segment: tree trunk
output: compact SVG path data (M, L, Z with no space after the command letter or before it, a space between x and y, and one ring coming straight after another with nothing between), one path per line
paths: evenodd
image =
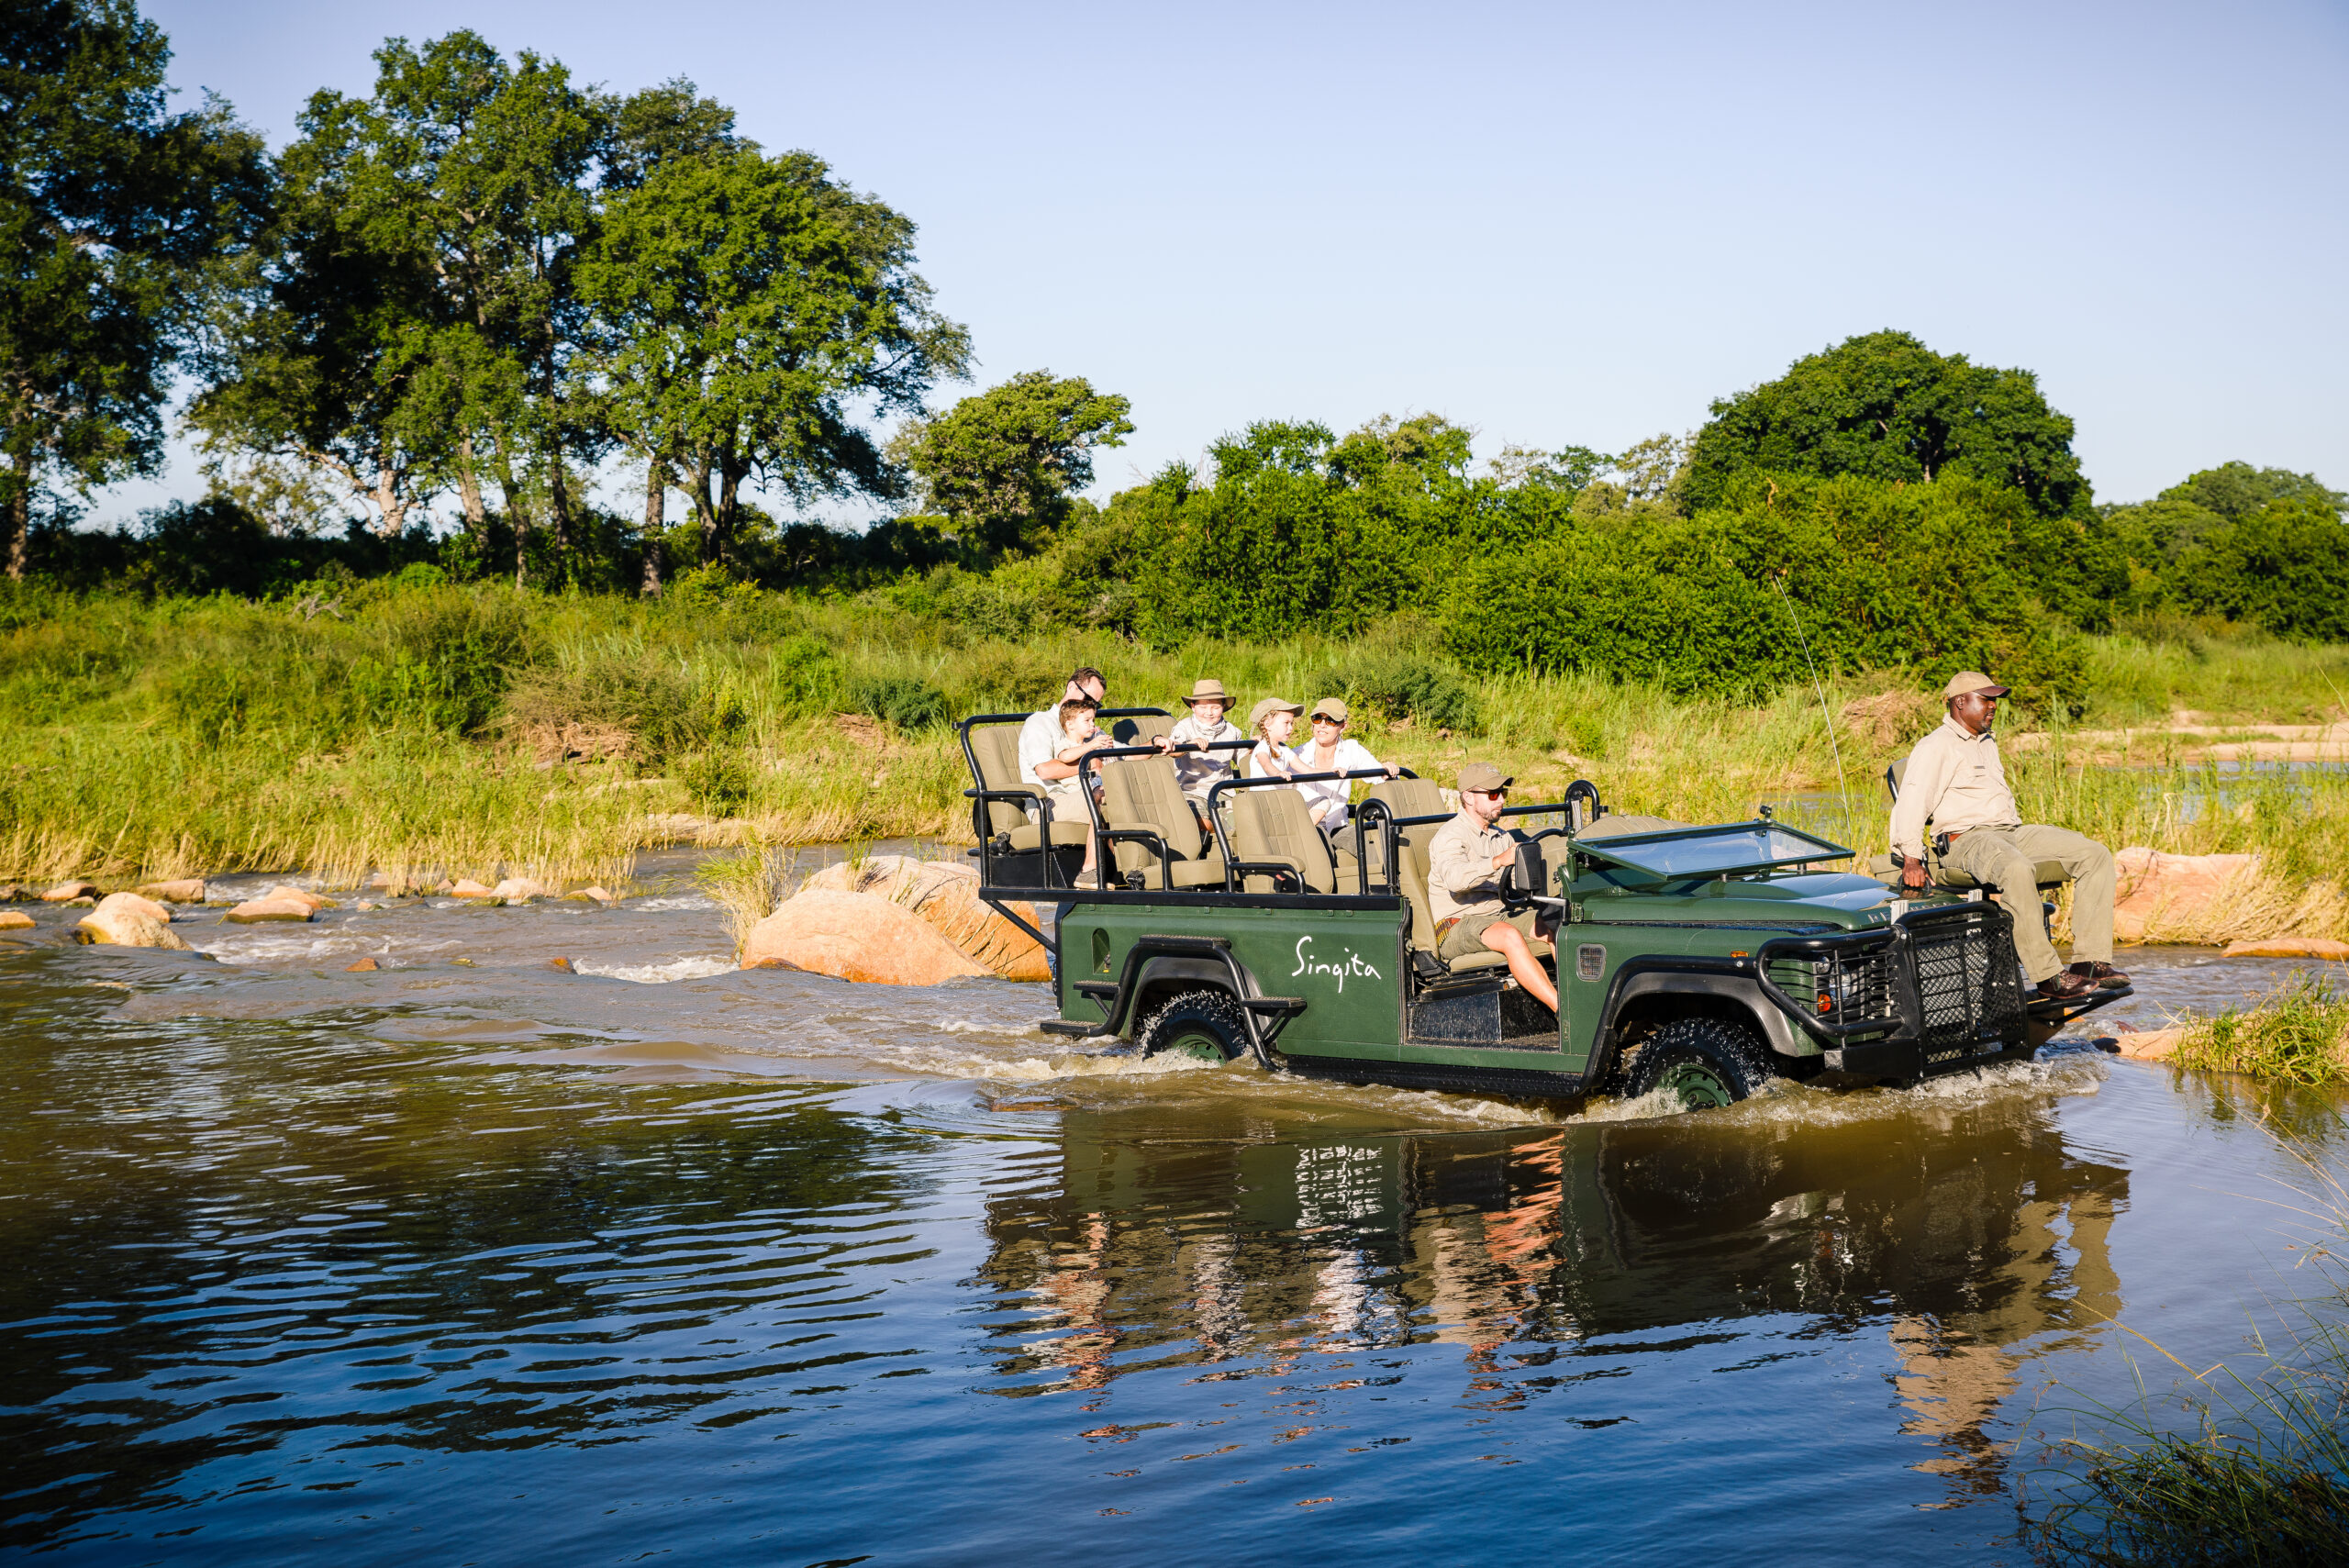
M468 533L473 540L477 557L486 547L486 522L476 456L470 432L461 436L458 444L458 475L460 494Z
M515 554L515 585L518 591L527 585L527 550L529 524L527 504L520 498L510 459L501 440L497 454L497 465L504 511L513 531Z
M711 467L707 451L696 452L689 475L690 481L688 491L702 534L701 564L713 564L718 561L718 521L710 489Z
M648 462L642 533L643 557L640 595L647 597L659 597L662 591L661 557L665 517L666 463L656 457Z
M33 455L28 448L16 455L13 474L6 506L6 572L9 579L22 581L27 568L30 504L34 475Z
M718 519L717 537L718 560L723 561L733 532L737 513L739 486L742 473L732 462L725 462L721 468L721 485L717 510Z
M372 497L383 516L379 532L388 539L396 539L404 529L405 514L409 503L401 494L402 472L392 464L387 449L379 443L376 458L376 475Z
M571 572L573 560L572 514L563 462L559 448L551 458L549 493L551 519L552 524L558 558L566 575Z

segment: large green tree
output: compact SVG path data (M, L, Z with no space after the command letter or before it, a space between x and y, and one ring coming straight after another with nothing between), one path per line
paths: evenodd
M1135 428L1128 417L1130 403L1122 395L1098 393L1082 377L1056 378L1046 369L1019 374L998 386L965 398L934 419L908 424L895 447L919 480L929 505L962 521L967 541L997 552L1038 546L1067 514L1071 495L1093 483L1092 452L1098 448L1116 448Z
M167 40L128 0L14 0L0 15L0 549L9 576L22 577L34 499L53 476L77 490L155 469L161 458L161 414L175 364L190 344L204 297L259 218L268 189L262 143L217 100L179 115L166 112Z
M740 485L753 478L799 502L852 493L896 495L901 483L863 420L921 408L923 394L941 376L960 376L969 355L967 331L935 310L929 284L913 270L915 225L883 203L838 183L824 161L804 151L770 156L747 144L724 143L650 159L638 183L609 196L596 242L578 268L580 295L591 310L596 355L579 365L611 431L648 462L650 487L673 472L690 498L703 532L705 560L723 561L740 509Z
M1696 508L1720 504L1741 474L1754 472L1829 476L1846 474L1911 484L1959 474L2021 491L2042 516L2083 515L2091 493L2071 448L2075 423L2049 406L2031 371L1974 365L1965 355L1939 355L1909 333L1887 330L1856 337L1793 363L1785 375L1711 405L1712 417L1695 437L1685 481L1687 502Z
M395 532L410 506L440 487L454 486L473 529L484 526L484 480L494 481L516 535L518 578L523 571L531 516L543 506L560 555L568 555L576 517L571 467L593 457L592 431L564 395L566 361L579 340L579 306L570 273L595 225L594 172L609 139L610 105L573 82L562 65L525 50L511 63L475 34L462 30L417 48L396 38L376 51L377 83L369 97L315 94L281 162L284 195L266 290L218 384L194 407L194 420L215 446L277 455L332 472Z

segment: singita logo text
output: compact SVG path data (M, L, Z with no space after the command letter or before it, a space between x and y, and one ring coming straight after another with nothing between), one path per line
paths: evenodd
M1334 962L1319 961L1312 953L1312 938L1301 937L1297 944L1297 967L1292 973L1292 978L1308 974L1325 974L1336 977L1338 992L1342 992L1345 981L1349 975L1382 978L1382 973L1349 948L1344 959Z

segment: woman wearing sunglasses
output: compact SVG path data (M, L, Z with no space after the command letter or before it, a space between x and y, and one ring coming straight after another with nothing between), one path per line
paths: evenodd
M1289 752L1298 774L1383 769L1390 779L1398 775L1397 765L1380 762L1362 743L1345 735L1350 712L1341 698L1327 697L1315 704L1309 715L1310 739ZM1313 819L1325 834L1333 836L1345 826L1350 817L1351 781L1341 780L1300 783L1296 786L1305 796Z

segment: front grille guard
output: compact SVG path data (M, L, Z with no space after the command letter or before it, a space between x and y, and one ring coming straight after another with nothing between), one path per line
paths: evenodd
M1814 937L1785 937L1764 943L1753 955L1756 975L1765 995L1809 1034L1829 1045L1860 1035L1890 1033L1933 1046L1936 1061L1960 1047L1943 1018L1929 1018L1919 979L1920 948L1943 949L1979 931L1987 945L1988 968L1994 970L2001 953L2011 965L2011 940L1986 929L2007 916L1996 906L1969 904L1961 907L1921 910L1901 917L1889 929ZM1816 990L1799 998L1790 994L1770 975L1773 962L1821 961L1833 960L1841 971L1880 961L1889 967L1888 982L1876 989L1892 1006L1865 1017L1825 1019L1816 1012ZM1981 1007L1968 1013L1979 1024L1997 1024L1998 1037L2020 1024L2021 1009L2020 972L2003 982L1998 973L1986 973ZM1994 1037L1976 1027L1965 1043Z
M1907 933L1898 928L1825 936L1777 938L1762 944L1753 955L1756 975L1765 995L1813 1037L1831 1044L1861 1034L1914 1033L1923 1013L1909 964L1899 962ZM1889 962L1890 984L1886 989L1894 1010L1867 1017L1824 1018L1815 1009L1816 990L1799 998L1790 994L1771 976L1772 965L1779 962L1832 961L1841 969L1879 959Z

